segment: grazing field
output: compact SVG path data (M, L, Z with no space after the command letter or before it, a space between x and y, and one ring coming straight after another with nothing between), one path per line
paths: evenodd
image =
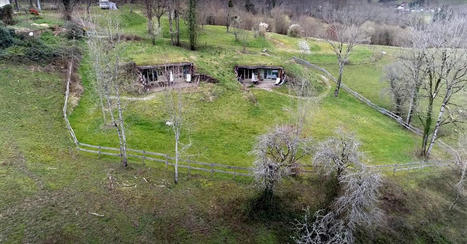
M275 190L273 212L259 209L256 204L260 195L251 178L182 171L179 184L173 184L173 169L130 159L128 168L123 168L117 158L101 157L77 151L67 131L62 112L65 87L65 69L59 65L24 64L7 60L0 60L0 243L292 243L292 224L308 206L311 211L327 208L334 196L335 181L317 172L285 179ZM333 97L331 84L315 71L306 69L290 60L295 56L302 57L335 72L335 58L325 41L307 39L312 53L304 56L298 49L298 39L270 33L264 38L255 38L251 32L245 48L220 26L204 26L199 40L200 50L192 52L182 47L172 47L168 40L167 20L163 18L164 34L153 46L146 33L146 21L139 6L131 13L126 5L114 12L94 10L101 14L111 14L120 21L123 33L141 35L142 41L129 41L122 44L124 61L144 65L168 62L192 61L200 73L205 73L219 80L219 84L202 84L183 93L187 124L182 133L182 144L192 143L192 147L183 155L201 161L251 167L254 159L250 152L259 136L275 126L295 122L294 110L305 101L289 95L285 87L266 90L242 87L236 80L232 67L239 64L282 65L290 75L309 79L313 84L315 98L307 106L308 115L303 134L313 138L314 145L332 135L339 126L355 134L360 141L365 163L372 165L403 163L419 160L415 153L420 139L402 128L395 122L366 106L344 92L337 98ZM363 232L355 234L358 240L364 243L465 243L467 219L464 201L451 211L447 210L454 196L451 183L458 179L452 169L427 168L420 170L385 174L379 205L387 215L378 229L371 233ZM124 115L129 147L173 155L174 135L166 124L167 117L164 93L134 94L127 92L126 97L152 97L143 101L124 100ZM94 84L94 74L91 57L84 40L77 43L83 50L75 86L83 88L83 94L69 106L71 123L80 142L98 145L117 147L118 140L114 129L103 121ZM345 83L381 106L390 107L390 100L383 92L386 87L380 80L382 66L395 58L392 50L385 47L359 46L346 67ZM44 11L43 18L36 20L22 15L15 26L29 28L34 23L64 24L57 12ZM50 45L68 45L64 37L45 31L40 38ZM187 43L186 27L182 25L182 42ZM445 154L437 149L434 156L444 160ZM381 58L376 58L383 49L388 53Z

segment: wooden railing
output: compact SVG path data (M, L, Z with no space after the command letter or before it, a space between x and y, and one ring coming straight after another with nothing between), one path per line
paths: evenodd
M65 101L63 109L63 114L66 125L72 139L78 150L84 152L96 154L100 156L107 156L120 157L120 149L106 146L98 146L79 142L68 119L67 112L68 99L70 90L71 76L73 68L73 61L71 60L68 65L67 80L65 95ZM188 170L195 170L212 173L228 174L236 176L243 176L252 177L252 168L248 167L241 167L223 164L202 162L180 158L178 167L187 169ZM136 158L142 160L142 164L146 164L146 160L162 164L166 167L175 166L174 158L166 154L142 150L133 149L127 148L127 156L131 158ZM393 173L397 172L395 171L418 169L428 167L441 166L450 164L419 162L412 163L375 166L367 166L371 168L383 170L388 169L392 169ZM314 172L310 165L301 165L301 172L306 174ZM357 93L353 95L360 97L359 100L363 101L369 105L372 104L376 106L367 99ZM317 66L315 68L321 70L331 78L335 80L329 72ZM315 66L307 62L299 59L296 59L298 63L304 61L307 66ZM345 86L346 91L351 91L351 89ZM388 116L392 114L392 113L388 111Z
M243 167L214 163L201 162L192 160L184 159L179 159L178 168L184 168L190 170L195 170L207 172L212 173L217 173L228 174L238 176L251 176L251 168ZM130 158L136 158L142 160L142 163L146 165L145 160L160 163L166 167L171 166L175 166L175 158L165 154L142 150L131 149L127 148L127 156ZM83 143L78 142L78 150L81 151L100 155L120 157L120 149L111 147L99 146Z

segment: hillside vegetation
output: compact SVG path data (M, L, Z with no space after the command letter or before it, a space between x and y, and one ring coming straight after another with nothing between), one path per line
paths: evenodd
M67 131L62 112L65 86L64 67L1 59L0 65L0 195L0 243L288 243L292 242L292 224L308 205L312 211L326 208L333 196L333 184L329 177L313 173L303 177L291 177L278 186L274 213L258 210L254 203L259 196L251 178L183 171L179 184L173 184L173 171L155 163L142 164L141 160L130 159L128 168L122 168L117 158L104 157L77 151ZM284 87L270 91L251 88L254 99L236 80L232 67L238 64L282 65L290 75L303 76L313 82L317 94L323 98L311 104L305 134L318 142L332 135L338 126L353 132L361 142L366 164L371 165L405 163L418 160L415 151L420 139L402 128L397 123L366 106L344 92L336 99L329 93L328 82L320 74L294 63L291 58L297 55L335 72L335 58L325 41L307 39L313 54L305 55L298 50L298 39L270 33L264 38L254 38L251 32L246 49L220 26L204 26L200 39L200 49L194 52L170 45L167 30L154 46L146 34L146 21L139 8L132 13L125 6L118 11L96 13L113 15L120 20L123 33L140 35L144 40L123 42L125 63L132 61L140 65L185 61L193 61L198 71L219 79L219 84L203 84L184 93L185 104L190 108L187 116L189 124L181 141L194 143L187 154L201 161L249 167L255 158L250 153L258 136L276 125L294 121L293 113L299 100L288 95ZM448 208L454 196L451 183L458 178L450 168L427 168L420 170L385 174L380 205L387 216L376 231L357 233L357 239L363 243L465 243L467 216L464 202L450 212ZM129 147L173 155L173 133L166 125L167 118L162 94L135 94L128 92L125 97L153 97L144 101L125 101L125 120ZM95 78L90 53L79 41L83 54L75 74L84 89L79 101L71 106L70 120L80 142L105 146L118 146L118 140L114 130L103 123L93 82ZM382 66L394 58L394 50L386 47L359 46L352 57L346 74L345 83L382 106L390 106L388 97L380 94L387 86L380 81ZM68 45L63 36L45 32L41 38L48 44ZM45 14L41 22L62 24L57 14ZM35 21L24 17L16 26L27 25ZM445 153L438 148L434 157L445 158ZM376 59L383 50L388 54ZM182 42L186 42L188 36L182 35ZM164 20L164 31L168 23Z

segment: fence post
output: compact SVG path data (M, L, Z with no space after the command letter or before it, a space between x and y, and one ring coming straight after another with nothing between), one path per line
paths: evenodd
M393 177L395 175L396 171L396 169L397 165L394 165L393 172Z
M143 166L147 166L145 164L145 150L141 151L143 152Z
M101 146L99 146L98 151L98 157L100 160L101 156Z
M165 155L165 162L166 170L168 170L168 157L169 156Z
M211 177L214 173L214 164L212 163L210 164L211 168Z

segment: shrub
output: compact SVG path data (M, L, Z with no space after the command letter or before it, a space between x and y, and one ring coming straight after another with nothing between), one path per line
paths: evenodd
M265 35L269 27L269 25L267 23L261 22L258 27L258 32L259 36L264 37L265 37Z
M60 51L49 46L48 46L38 39L27 39L24 41L24 45L26 49L24 54L26 58L32 61L50 62L54 59L60 56Z
M304 32L303 28L300 25L296 24L292 24L288 29L287 34L288 36L293 37L302 37Z
M13 15L13 7L9 4L1 8L0 9L0 19L3 23L7 25L11 25L14 24Z
M10 30L1 26L0 27L0 49L5 49L11 46L15 43L15 39L14 36Z
M274 32L278 33L279 34L283 34L283 35L287 34L288 28L290 25L290 21L291 23L289 16L288 16L284 14L281 14L274 17Z
M33 9L35 8L30 8L29 11L29 13L33 15L38 16L40 15L38 11L39 10Z
M67 31L66 33L66 37L69 39L73 39L78 40L82 39L85 35L85 32L83 28L79 25L71 21L70 21L66 23L65 27Z

